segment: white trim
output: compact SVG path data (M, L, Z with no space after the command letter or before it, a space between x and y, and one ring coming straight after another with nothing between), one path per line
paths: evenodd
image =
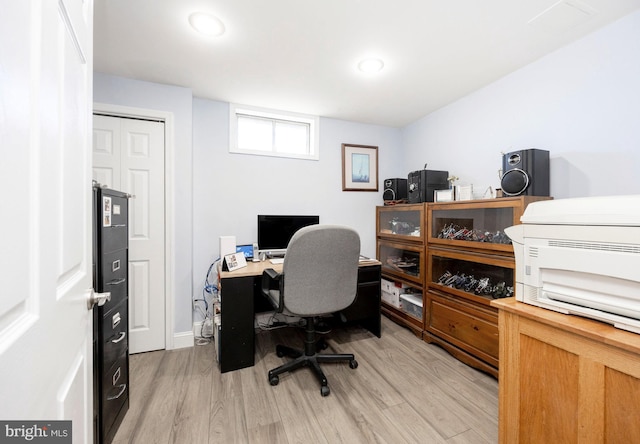
M185 332L180 332L173 335L172 341L173 345L173 349L185 348L194 346L194 333L189 331Z
M269 109L252 106L231 103L229 107L229 152L235 154L244 154L298 159L307 160L319 160L319 146L320 120L319 116L286 111ZM237 132L238 124L237 114L261 117L272 119L308 124L309 126L309 144L310 154L299 154L270 151L264 151L240 149L238 146L238 136Z
M175 217L174 212L174 159L175 155L174 116L171 112L109 104L99 103L93 103L93 112L102 113L119 117L124 117L162 120L165 125L165 243L165 325L165 349L170 350L177 348L175 338L182 334L174 334L174 315L175 297L173 284L175 280L175 269L172 247L175 241L174 224Z
M194 323L193 321L192 333L194 338L199 339L203 339L201 335L202 330L202 326L204 321L195 321ZM208 338L204 338L207 339L212 339L212 337Z

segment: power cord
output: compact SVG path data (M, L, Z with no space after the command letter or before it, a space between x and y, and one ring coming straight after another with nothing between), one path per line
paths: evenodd
M267 322L265 323L258 322L257 325L260 330L265 331L269 331L286 327L300 327L304 326L304 320L296 316L288 315L281 313L272 313Z
M218 279L214 279L211 283L210 278L213 270L218 270L215 266L220 259L220 257L210 264L205 277L205 282L202 291L202 298L194 298L193 303L194 309L199 310L203 317L203 320L201 326L201 334L196 343L198 345L205 345L211 342L214 336L213 334L205 334L205 326L211 325L213 330L213 309L210 310L210 306L215 306L215 301L218 301L219 288L214 284ZM201 301L204 305L204 311L200 304L197 303ZM207 300L208 296L212 303Z

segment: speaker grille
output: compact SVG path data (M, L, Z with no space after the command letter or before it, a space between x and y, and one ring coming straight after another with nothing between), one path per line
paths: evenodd
M529 177L527 173L521 169L515 168L504 173L502 177L501 184L502 189L504 193L510 196L516 196L524 193L529 185Z

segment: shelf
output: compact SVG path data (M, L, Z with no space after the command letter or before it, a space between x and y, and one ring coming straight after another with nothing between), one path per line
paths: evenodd
M378 207L377 212L376 231L379 238L386 238L391 240L424 243L425 223L424 224L425 208L424 204L405 204L388 207Z
M449 293L455 296L471 300L478 303L488 305L491 300L513 296L515 280L515 263L513 259L500 256L435 248L430 248L428 255L428 287Z
M379 240L377 247L377 256L382 265L382 269L383 275L389 276L416 284L422 287L425 266L424 257L424 248L422 245L408 244Z
M546 200L550 198L538 197L516 197L514 198L506 198L429 204L428 209L428 219L430 223L427 236L427 242L431 245L438 245L451 248L466 248L497 252L503 254L513 254L512 242L504 232L505 228L519 223L520 218L528 203L538 200Z

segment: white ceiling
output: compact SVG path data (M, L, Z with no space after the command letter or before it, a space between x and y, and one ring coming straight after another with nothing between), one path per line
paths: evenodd
M94 71L148 81L187 87L198 97L394 127L401 127L482 87L562 46L639 8L639 0L269 0L95 0ZM194 32L188 25L188 16L195 11L211 12L226 24L226 34L217 38L207 38ZM363 75L356 70L356 63L370 54L382 58L386 67L376 75Z

